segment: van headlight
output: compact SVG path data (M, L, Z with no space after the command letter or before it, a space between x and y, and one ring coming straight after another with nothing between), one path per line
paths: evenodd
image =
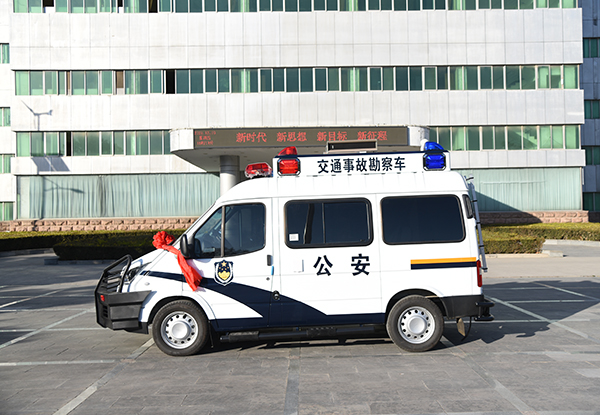
M143 271L143 269L147 267L150 263L145 263L147 264L138 264L135 266L130 268L125 274L125 281L131 283L135 278L138 275Z

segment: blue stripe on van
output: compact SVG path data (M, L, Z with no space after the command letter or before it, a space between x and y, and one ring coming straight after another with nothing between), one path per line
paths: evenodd
M418 264L411 264L411 270L429 269L452 268L461 268L476 267L477 262L450 262L448 263L440 263Z
M219 293L246 305L262 316L261 318L219 319L211 322L216 331L242 330L252 328L303 326L313 326L351 324L383 324L385 320L385 313L328 315L304 303L283 295L278 301L271 301L271 292L246 285L233 282L224 286L219 284L213 279L203 277L200 287ZM147 275L154 277L186 282L182 274L149 271Z

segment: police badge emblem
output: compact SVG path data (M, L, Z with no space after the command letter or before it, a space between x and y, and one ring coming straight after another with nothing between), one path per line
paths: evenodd
M215 281L220 284L225 285L229 284L233 278L233 262L223 260L215 263Z

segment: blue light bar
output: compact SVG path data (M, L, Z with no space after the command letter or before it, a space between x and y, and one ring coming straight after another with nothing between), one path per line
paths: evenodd
M446 167L446 160L443 147L437 143L429 141L424 144L424 149L425 153L424 158L424 169L429 171L434 170L444 170Z

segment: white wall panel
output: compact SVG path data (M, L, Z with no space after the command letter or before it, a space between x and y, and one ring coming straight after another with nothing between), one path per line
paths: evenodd
M371 120L367 121L367 125L371 124L378 125L390 125L394 124L392 120L392 97L394 93L390 91L391 92L383 92L371 95L373 116Z
M351 28L352 28L351 35L345 41L350 40L353 44L357 45L372 44L372 22L368 13L349 13L352 15Z
M207 68L221 68L225 67L226 56L222 47L216 46L206 46L206 58Z
M543 92L535 91L525 91L525 100L526 122L528 124L546 124L544 103L545 95Z
M369 125L374 124L373 103L372 94L364 92L354 93L355 114L355 118L353 121L353 125Z
M430 120L430 125L437 126L445 126L450 124L449 115L449 91L433 91L429 92L430 96L429 104Z
M355 93L336 93L336 117L337 125L353 125L355 117L354 110L355 112L354 97Z
M525 62L525 44L522 42L516 42L514 43L506 44L505 51L505 64L513 64L517 65Z
M467 91L467 100L468 122L464 125L484 125L488 124L487 103L487 97L485 92L477 91Z
M262 101L263 96L260 94L244 94L244 127L254 127L258 128L263 126L262 121ZM192 126L196 124L197 120L192 120Z
M301 45L313 45L317 43L316 36L316 15L313 13L298 13L297 17L298 17L297 23L298 27L298 43Z
M408 44L391 44L391 65L408 65L409 61L409 55Z
M243 37L242 42L247 46L253 45L254 46L260 46L261 42L261 33L262 29L261 24L261 18L260 13L243 13ZM204 27L198 27L199 32L204 32ZM205 18L208 15L204 15Z
M314 126L318 117L318 99L317 94L303 93L298 94L298 113L299 111L298 124L300 126Z
M486 37L485 38L487 43L505 43L505 31L504 26L505 18L505 14L503 10L489 10L491 11L486 11L484 17L486 33Z
M553 63L562 62L564 55L563 43L554 41L552 42L544 42L544 62Z
M428 49L426 43L416 44L412 43L408 45L408 64L417 66L418 65L422 65L427 64L428 60ZM449 47L457 46L455 45L450 45Z
M2 174L0 177L0 201L5 202L13 202L17 199L15 198L16 192L16 181L14 176L9 174Z
M507 91L507 103L506 108L507 120L507 124L512 125L522 125L527 123L526 100L526 91Z
M391 40L390 15L393 13L389 12L382 12L380 13L369 13L368 15L371 20L370 29L371 27L371 39L372 43L377 45L382 44L388 45Z
M507 102L507 91L498 90L496 91L490 91L486 92L488 105L487 109L488 111L488 121L490 125L507 125L507 114L506 110Z
M299 45L284 45L286 46L281 46L280 51L281 61L281 65L287 67L294 67L299 66L300 62L299 57Z
M524 58L523 63L530 64L534 65L540 62L544 62L544 46L543 42L531 42L524 44Z
M558 29L563 27L563 14L560 9L543 9L542 12L544 16L544 33L546 42L559 42L563 41L563 30Z
M238 93L233 94L224 94L223 97L219 97L225 102L225 121L227 126L235 128L244 126L244 94Z
M149 23L147 14L140 14L138 15L133 15L130 20L129 35L130 40L129 43L130 47L134 48L139 47L147 48L149 45ZM187 38L186 43L187 45Z
M204 126L208 125L207 120L207 99L205 95L201 94L190 94L188 101L188 116L187 127L200 126ZM169 129L169 122L165 122L161 124L160 129Z
M427 39L424 39L430 44L434 43L439 44L447 42L447 13L427 13Z
M324 93L317 94L317 122L314 124L320 126L335 125L337 124L336 117L336 94Z
M281 46L298 45L298 13L281 13L279 17L279 25L278 29L280 32L280 38L279 38Z
M169 68L169 47L156 46L149 48L148 59L148 64L150 68ZM191 49L189 53L191 53L195 50ZM112 65L112 67L117 67L116 65ZM206 49L204 53L206 54Z
M148 15L148 24L149 28L148 35L148 43L151 48L156 47L168 47L169 43L170 14L166 13L153 13ZM190 45L205 44L205 31L204 16L197 16L197 24L192 25L188 28L189 34L188 41ZM197 38L201 35L201 39Z
M471 43L466 45L466 63L470 65L482 65L486 64L486 43Z
M448 46L448 64L453 65L460 65L464 64L467 60L467 51L466 53L467 45L464 43L449 43Z
M172 128L186 128L190 126L189 119L190 115L189 96L186 94L177 94L173 95L169 95L170 123ZM219 109L215 108L215 112L220 112L224 118L225 113L224 108L224 99L216 100L216 101L222 104ZM212 98L217 96L216 95L208 94L206 96L208 102L210 102ZM224 121L219 125L224 125Z
M206 34L206 46L224 46L226 37L225 30L225 17L230 13L212 13L210 19L207 19L205 28ZM170 37L175 31L175 36L177 36L178 29L177 28L178 20L171 20L170 25ZM187 14L174 13L170 16L180 16L187 17Z
M262 94L263 99L262 102L262 124L266 127L273 127L281 125L281 111L280 113L282 95L284 95L280 93Z
M170 46L168 50L169 54L169 68L189 68L188 62L187 55L189 51L188 47L182 46ZM134 63L132 60L131 66L134 67ZM209 46L209 50L211 49ZM223 50L219 48L219 50Z
M285 93L281 95L281 105L279 109L281 120L282 125L293 126L298 126L300 122L299 111L299 93Z
M0 154L15 154L16 150L16 135L11 131L10 127L0 127Z
M562 90L558 90L556 91L545 91L546 96L545 105L546 119L549 124L555 124L553 125L562 124L565 122L565 117L564 94Z
M278 45L281 43L280 34L281 36L280 25L280 21L281 13L259 13L261 20L261 29L260 33L261 37L260 41L262 46L269 45ZM330 17L333 19L333 16Z
M429 111L430 99L430 94L426 92L427 93L413 92L409 92L410 106L410 125L426 126L431 124L431 120Z

